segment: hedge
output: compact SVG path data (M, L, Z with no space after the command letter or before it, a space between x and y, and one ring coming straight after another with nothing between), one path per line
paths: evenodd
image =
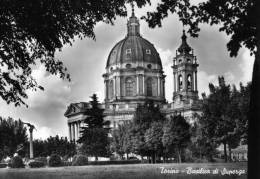
M91 165L109 165L124 164L137 164L141 163L141 160L113 160L111 161L89 161L88 164Z
M28 164L30 167L31 168L40 168L45 166L45 163L40 161L32 161Z

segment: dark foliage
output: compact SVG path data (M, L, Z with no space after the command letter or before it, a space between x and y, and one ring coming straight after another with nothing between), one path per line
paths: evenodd
M10 117L6 119L0 117L0 160L4 157L9 156L13 156L14 153L17 152L20 154L24 155L25 153L25 147L27 143L27 139L26 128L23 124L21 120L15 120L11 118Z
M34 156L37 157L46 157L51 155L52 154L57 154L63 157L65 156L72 157L76 152L76 147L75 143L68 141L67 137L61 137L57 135L54 137L50 136L45 140L38 140L38 139L33 141L34 152ZM30 146L28 145L27 145L28 147Z
M190 142L191 135L190 131L190 127L189 123L185 120L183 116L179 115L177 116L171 116L171 118L165 123L163 131L164 131L162 139L163 146L166 148L166 152L170 154L173 152L175 152L175 153L178 158L178 162L182 163L182 156L183 150L187 147Z
M37 157L33 159L36 161L38 161L44 163L44 165L47 165L47 158L45 157Z
M109 141L108 136L109 128L109 121L105 121L104 118L104 114L103 116L104 109L99 108L99 103L96 94L94 94L91 97L92 100L90 101L91 107L85 113L87 116L84 122L86 125L86 127L82 127L82 135L79 139L78 142L82 144L80 148L80 151L88 156L95 156L97 161L98 157L98 156L107 157L109 156Z
M7 163L0 163L0 168L5 168L9 165Z
M114 161L112 160L110 161L89 161L88 164L91 165L113 165L117 164L121 165L122 164L137 164L142 162L139 160L114 160Z
M72 166L83 166L88 164L88 160L87 156L83 155L75 155L73 158L72 162Z
M12 158L8 164L9 167L14 168L24 168L25 166L21 157L20 156L16 156Z
M0 3L0 55L0 66L7 70L0 71L0 97L9 104L10 103L17 105L25 104L24 99L28 97L26 90L30 89L34 90L43 89L35 80L32 76L32 66L40 63L45 66L46 70L51 74L58 75L63 79L71 79L66 69L61 61L55 57L55 52L62 49L65 44L72 44L76 37L81 39L85 37L95 39L94 28L98 22L102 22L112 24L117 16L126 16L126 9L125 4L130 1L126 0L119 1L115 0L108 1L100 0L93 1L71 0L36 0L22 0L18 2L15 0L1 0ZM140 7L149 0L138 0L136 4Z
M63 166L62 165L61 157L60 156L56 154L52 154L49 159L48 162L48 166L53 167Z
M240 91L237 90L235 86L231 89L230 85L226 85L223 77L219 77L219 86L214 86L213 84L209 84L210 92L209 96L204 96L203 103L202 112L202 117L200 118L200 122L202 131L202 135L205 141L213 144L224 144L224 150L225 160L228 161L227 154L227 144L229 147L229 151L230 153L232 148L236 148L239 144L242 139L245 143L247 141L248 119L249 106L250 90L250 83L247 87L240 84Z
M40 168L45 166L45 163L40 161L35 161L37 160L33 161L32 161L28 164L30 168Z

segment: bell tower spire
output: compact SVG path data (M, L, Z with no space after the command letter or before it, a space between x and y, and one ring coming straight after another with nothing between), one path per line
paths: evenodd
M127 35L130 36L139 36L140 34L140 26L138 18L135 16L134 7L134 3L132 2L131 4L132 14L127 23L127 27L128 31Z
M188 45L185 30L183 30L183 33L181 39L181 44L177 50L176 51L176 57L174 57L173 62L173 80L174 86L173 97L173 101L176 101L177 99L190 101L191 99L194 100L198 99L197 77L197 67L199 66L197 62L197 59L193 52L193 49Z

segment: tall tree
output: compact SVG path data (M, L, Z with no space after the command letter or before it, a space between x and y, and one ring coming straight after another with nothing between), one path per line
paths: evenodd
M133 122L129 131L129 135L131 136L132 152L143 156L144 156L152 157L154 162L155 161L154 154L155 154L154 150L150 150L152 146L146 145L148 144L147 140L149 140L148 136L152 135L152 131L150 131L156 128L150 129L153 122L162 122L165 120L165 116L160 112L159 106L155 105L152 101L148 101L143 105L139 105L136 110L134 117ZM147 130L150 130L147 134L146 133Z
M185 120L183 116L180 115L176 116L171 116L171 118L167 120L167 121L164 126L163 131L163 135L162 139L163 145L166 149L169 154L171 151L175 151L177 154L178 158L178 162L181 163L182 161L181 154L182 156L182 150L187 147L190 141L191 135L190 131L190 127L189 123Z
M121 159L123 159L123 155L126 153L124 149L124 141L127 140L126 137L126 132L127 130L126 125L122 124L124 125L119 125L118 128L114 129L112 132L112 137L110 145L111 152L115 152L119 155Z
M28 137L27 139L26 127L25 127L20 119L19 120L15 120L9 117L7 119L0 117L0 158L6 157L7 156L11 156L16 152L21 152L26 147L27 141Z
M162 144L163 130L163 122L165 121L155 121L157 122L152 122L150 128L147 129L144 135L145 139L145 142L148 150L150 151L152 159L152 163L156 163L157 156L158 157L163 156L165 160L163 142Z
M95 156L96 160L98 159L98 156L107 156L109 151L109 142L108 138L109 126L109 121L105 121L104 118L104 113L103 115L104 109L99 108L99 103L96 94L93 94L91 97L92 100L90 102L91 108L87 109L85 113L87 117L84 121L86 127L82 127L82 135L79 139L78 142L83 144L81 145L80 151L86 154L91 156Z
M226 85L223 77L219 77L219 85L215 86L209 83L210 93L207 97L205 95L203 100L202 115L200 122L202 126L202 131L205 136L214 143L215 142L220 144L221 142L224 146L224 151L225 161L227 161L227 146L229 146L229 158L231 155L231 149L237 147L242 139L246 140L247 126L248 121L249 101L249 90L247 94L244 91L245 87L240 83L240 91L237 90L235 86L231 89L230 85Z
M70 79L67 69L59 59L55 58L55 52L62 49L63 46L67 44L72 45L76 37L81 39L87 37L95 40L94 28L97 23L102 22L112 24L117 16L126 16L126 8L125 4L132 0L121 0L123 1L113 0L109 1L103 0L88 1L82 0L29 0L21 0L18 2L15 0L0 0L0 64L1 68L0 73L0 97L9 104L10 103L17 105L25 104L24 99L27 98L27 90L30 89L34 90L39 89L43 89L32 76L32 70L34 65L39 63L45 66L47 71L52 74L58 75L63 79ZM139 0L135 2L140 7L150 0Z

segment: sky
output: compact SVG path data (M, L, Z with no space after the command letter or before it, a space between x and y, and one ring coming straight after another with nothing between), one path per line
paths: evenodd
M68 69L71 76L71 82L61 80L59 77L48 74L43 66L39 64L33 69L33 76L38 82L38 84L44 87L45 91L28 91L29 98L25 101L30 107L15 107L11 104L8 105L0 98L0 116L5 117L10 117L34 124L37 130L34 133L34 138L43 139L56 135L64 136L68 136L67 118L63 116L70 103L81 102L89 102L91 94L95 93L99 96L99 101L103 102L104 98L104 82L102 76L105 72L105 65L110 51L117 42L126 36L126 28L127 18L117 18L113 26L102 23L97 24L95 29L96 41L88 38L82 39L76 39L72 46L64 46L61 52L57 52L56 57L60 59ZM242 48L236 58L230 58L226 47L229 37L222 32L219 32L216 26L203 25L199 34L199 38L192 39L188 36L188 44L193 48L199 64L198 71L198 88L200 98L202 92L208 93L208 83L217 84L219 75L224 76L227 83L237 85L241 82L244 84L251 81L253 65L254 60L247 49ZM162 27L153 29L149 28L146 22L140 20L142 37L153 43L161 57L163 67L166 77L165 87L166 98L168 102L172 101L173 84L172 65L176 49L180 46L183 27L175 15L171 15L163 21ZM135 9L136 15L139 18L154 6L141 9Z

